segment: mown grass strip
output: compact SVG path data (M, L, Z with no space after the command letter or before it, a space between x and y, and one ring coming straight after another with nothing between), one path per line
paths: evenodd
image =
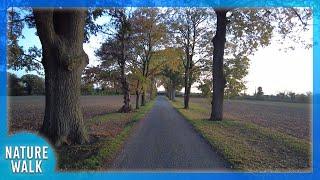
M124 144L126 140L131 133L135 124L147 114L150 111L154 104L156 100L152 100L144 106L140 107L140 109L133 114L130 120L116 137L112 138L101 138L98 142L91 144L74 146L68 149L65 149L59 153L59 165L58 165L61 170L102 170L108 168L111 162L119 152ZM106 115L98 116L94 117L88 124L93 123L103 123L107 121L120 119L125 117L125 114L121 113L111 113ZM86 156L86 153L90 155L84 158L76 158L78 153L78 155Z
M311 158L310 148L311 146L309 142L305 140L296 138L269 128L261 127L255 124L246 122L233 120L211 121L204 119L203 114L204 112L208 114L210 110L202 107L196 104L190 103L190 110L183 109L182 101L175 101L171 103L195 128L205 139L207 139L214 149L220 154L236 169L254 171L303 171L310 170Z

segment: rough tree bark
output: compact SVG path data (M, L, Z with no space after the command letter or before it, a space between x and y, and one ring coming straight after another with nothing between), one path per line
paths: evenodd
M191 54L190 56L190 51L189 47L186 47L185 49L186 57L185 72L184 81L185 79L184 85L185 85L184 102L184 109L189 109L189 102L190 96L191 84L192 86L190 79L191 81L191 74L192 64L192 60L193 56ZM188 31L187 33L188 35L187 42L188 46L190 43L190 31L188 27ZM191 53L193 54L194 52L194 47L192 47ZM192 45L194 46L194 44Z
M122 86L123 100L124 100L123 102L124 104L119 111L120 112L128 113L129 112L133 109L132 108L130 104L130 93L129 84L125 75L124 70L124 65L125 64L121 65L121 82Z
M143 69L143 75L146 80L148 77L149 65L149 61L151 60L146 60L143 66L144 66ZM141 106L145 106L146 102L146 87L144 87L142 88L141 99ZM143 84L143 86L146 86L146 84Z
M139 89L140 82L138 79L136 89L136 109L137 109L141 108L139 106L139 101L140 97L139 99L140 94Z
M172 88L171 98L174 102L175 99L175 90L176 92L175 87Z
M45 75L45 86L46 90L45 97L45 112L43 124L40 130L41 134L47 137L51 142L57 146L64 144L81 144L88 141L83 121L83 116L80 105L80 81L82 72L89 60L87 55L83 49L85 19L87 14L86 10L72 10L50 9L43 10L39 9L33 9L37 30L42 46L42 63L44 67Z
M189 81L190 77L189 79L190 74L189 70L189 66L187 66L187 68L185 70L185 75L184 79L185 81L184 86L185 84L184 100L184 109L189 109L189 94L190 96L189 83L190 83ZM188 61L187 64L189 64Z
M172 90L171 85L168 85L167 90L167 95L170 101L171 99L172 101Z
M150 96L150 100L153 100L154 99L154 95L153 92L154 94L155 81L153 77L151 79L151 85L149 91Z
M186 65L185 74L184 81L185 79L185 85L184 83L185 87L184 100L184 109L189 109L189 102L191 90L192 80L192 66L193 68L192 61L192 56L189 55Z
M123 102L124 104L119 111L120 112L127 113L131 111L132 109L130 103L130 93L129 84L126 77L125 71L126 57L125 53L126 49L125 47L124 40L125 38L123 33L122 32L121 39L121 48L122 50L121 55L121 59L117 61L120 67L121 73L121 82L122 86L123 100L124 100Z
M141 106L145 106L145 101L146 103L145 99L145 96L146 94L144 89L141 95Z
M214 48L213 53L213 65L212 69L213 81L213 89L212 106L212 110L210 120L212 120L219 121L223 119L223 106L224 90L226 82L223 70L223 60L226 38L226 31L227 21L226 14L229 10L219 9L215 10L217 17L217 25L216 34L212 40Z

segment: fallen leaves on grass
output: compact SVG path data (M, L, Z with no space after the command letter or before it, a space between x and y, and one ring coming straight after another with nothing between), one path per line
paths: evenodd
M310 104L295 103L277 102L263 101L229 100L224 100L224 118L246 122L250 122L264 127L273 129L283 133L291 135L295 137L305 139L310 141L311 108ZM211 104L208 98L190 98L190 102L198 105L202 108L208 110L205 112L203 112L203 119L208 119L210 115ZM179 102L183 99L178 98Z
M182 109L182 101L177 101L172 103L178 110L183 115L192 123L196 130L200 132L209 142L215 150L219 153L237 169L253 171L301 171L310 170L311 160L311 145L306 139L300 139L278 131L273 128L267 128L249 121L226 120L220 121L208 121L205 114L207 114L211 111L202 107L198 104L191 103L189 110Z
M8 99L8 117L9 133L14 133L20 131L29 131L34 132L39 130L42 124L44 115L45 103L45 96L9 96ZM96 116L118 111L122 106L123 103L122 96L81 96L81 102L82 110L85 121L90 119ZM131 104L135 104L134 97L132 97Z
M112 165L112 162L123 145L126 139L130 134L132 129L136 122L145 116L146 113L153 107L154 101L147 103L147 105L142 107L138 110L130 113L111 113L100 116L97 116L86 122L86 124L91 141L88 144L80 145L65 146L58 149L59 165L59 169L64 171L77 170L104 170L108 168Z

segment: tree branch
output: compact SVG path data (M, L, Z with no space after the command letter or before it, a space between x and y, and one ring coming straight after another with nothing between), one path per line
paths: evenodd
M302 18L298 12L297 13L296 9L292 8L291 9L294 13L299 19L300 21L304 26L305 27L308 25L306 21L305 23Z

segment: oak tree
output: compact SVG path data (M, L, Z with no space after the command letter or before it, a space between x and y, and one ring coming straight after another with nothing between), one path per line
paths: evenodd
M138 56L136 60L139 65L142 77L140 78L139 85L141 88L141 105L144 106L146 99L146 92L148 85L148 80L150 77L150 67L151 61L155 51L159 49L165 40L166 38L166 28L165 24L161 21L162 17L162 14L159 9L155 8L139 8L133 12L133 20L132 25L133 33L133 37L135 44L135 49ZM139 91L135 96L139 97Z
M172 43L174 47L183 48L184 54L181 59L183 63L184 69L184 108L187 109L189 108L189 101L191 89L192 84L198 79L194 77L197 73L193 72L199 68L198 62L202 59L196 55L201 55L203 50L202 46L208 42L208 36L212 33L210 30L210 25L208 28L208 19L209 15L206 9L196 8L183 8L179 9L175 9L167 12L168 17L168 23L170 26L169 32L171 36Z
M103 12L99 10L94 12L91 10L81 9L61 9L54 8L48 9L12 8L9 13L8 30L9 35L8 48L9 53L8 63L8 67L14 70L26 69L28 72L33 70L40 71L43 67L45 78L45 111L44 120L40 132L50 140L54 144L58 146L65 144L84 143L88 141L83 121L83 117L80 105L80 81L82 72L84 68L88 63L88 57L83 49L83 42L87 40L90 33L95 34L100 27L94 25L93 20ZM42 46L41 50L34 48L25 51L23 47L19 45L19 38L23 38L22 30L26 24L30 28L36 28L36 34L39 38ZM40 62L39 57L40 55L42 59Z
M123 105L119 111L120 112L124 112L126 113L132 110L130 103L130 88L127 76L128 69L127 64L131 57L130 53L132 45L132 38L131 21L127 14L126 10L122 8L113 8L108 10L108 13L111 18L111 23L114 27L115 33L109 36L106 41L102 45L96 52L96 54L100 59L101 63L99 67L105 71L109 71L112 69L120 72L120 76L119 81L121 82L123 97Z
M263 47L269 45L274 32L282 37L281 40L288 38L296 42L300 42L300 44L305 44L298 38L292 36L293 33L297 28L301 30L306 30L306 23L311 16L311 13L309 9L279 8L273 9L215 9L216 19L217 19L215 35L212 40L213 46L213 65L212 69L213 83L213 87L212 110L210 120L223 120L223 105L224 93L227 82L226 79L226 75L223 70L224 68L224 54L230 54L234 57L240 57L245 60L256 51L259 47ZM234 51L230 53L227 49L229 43L233 47ZM307 43L305 47L310 47Z

